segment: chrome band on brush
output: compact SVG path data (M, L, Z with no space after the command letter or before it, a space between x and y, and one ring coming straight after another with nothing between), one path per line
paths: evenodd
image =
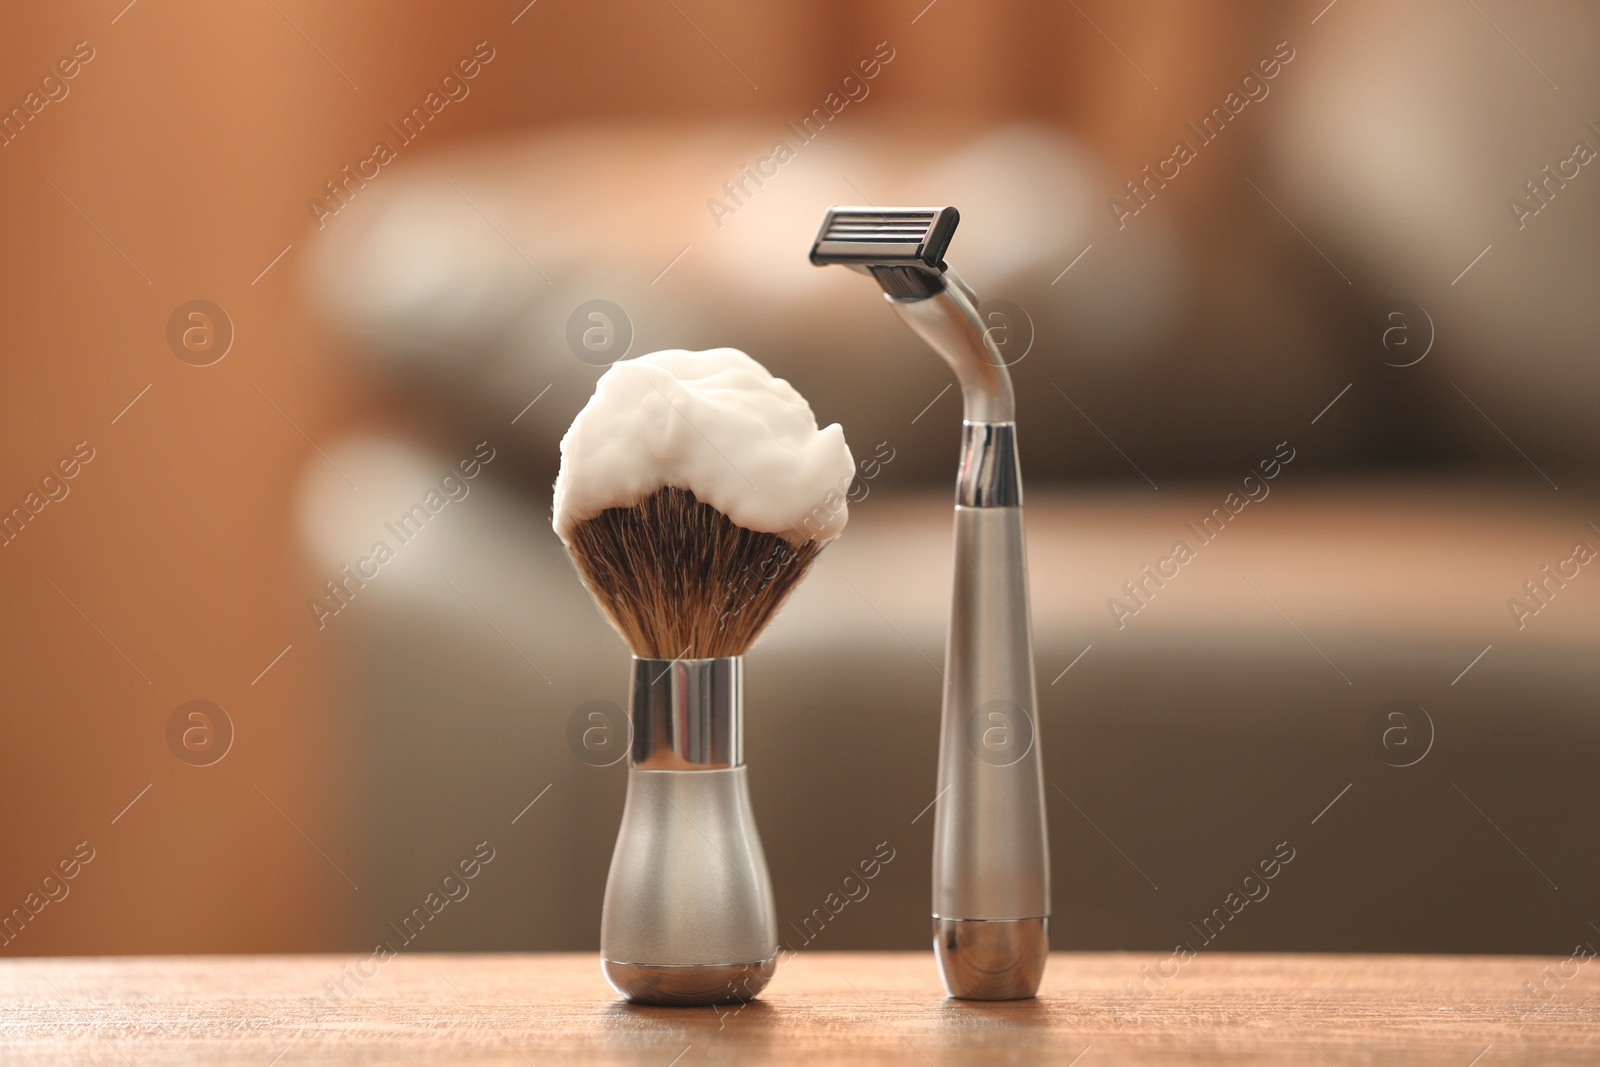
M630 715L632 727L631 766L654 770L714 770L735 767L743 764L742 689L742 657L663 660L634 657L630 688Z
M1015 439L1015 424L1011 422L979 422L966 421L963 425L963 440L957 487L957 505L964 507L1018 507L1022 505L1021 481Z
M1048 955L1048 917L1011 920L960 920L934 917L934 948L947 994L956 998L994 1001L1032 998L1036 995Z

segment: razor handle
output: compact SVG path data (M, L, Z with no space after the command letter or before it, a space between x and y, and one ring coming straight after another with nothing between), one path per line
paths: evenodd
M933 876L933 912L936 955L946 990L953 997L983 1000L1020 999L1035 996L1048 955L1049 869L1021 507L957 506L955 517L955 583L947 648L938 783L943 793L936 807ZM967 424L967 434L991 432L998 426Z

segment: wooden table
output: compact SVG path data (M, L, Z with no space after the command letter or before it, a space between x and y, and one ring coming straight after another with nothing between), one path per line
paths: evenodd
M86 1064L234 1063L278 1067L306 1064L519 1064L554 1062L691 1067L697 1063L926 1064L1410 1064L1453 1067L1600 1062L1600 964L1574 963L1533 957L1383 957L1201 954L1168 979L1150 978L1168 957L1142 954L1056 954L1038 1000L999 1004L952 1002L941 995L930 954L904 953L804 953L781 969L766 996L740 1010L637 1008L619 1002L602 981L593 955L407 955L378 964L366 957L214 957L12 960L0 964L0 1059L7 1063ZM1543 981L1552 994L1535 1000L1522 983ZM372 976L355 983L356 966Z

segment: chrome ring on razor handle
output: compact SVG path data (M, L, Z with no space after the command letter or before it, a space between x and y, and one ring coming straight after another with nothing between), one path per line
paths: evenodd
M933 901L936 958L950 996L994 1001L1034 996L1048 956L1049 868L1019 469L1016 452L1014 395L1008 373L977 312L975 294L942 260L959 216L947 208L832 208L810 256L815 264L839 263L873 275L899 317L952 367L963 392L964 430L955 514L955 568L946 660L934 842Z
M742 749L742 657L696 660L634 659L630 691L630 719L633 732L627 798L605 892L601 934L602 968L611 986L628 999L639 1003L691 1005L748 1001L760 992L775 971L778 942L772 888L752 813Z

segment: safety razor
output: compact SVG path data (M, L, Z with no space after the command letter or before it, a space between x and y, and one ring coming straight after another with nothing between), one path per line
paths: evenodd
M960 217L955 208L832 207L809 254L813 265L842 264L876 279L892 309L952 368L962 391L964 416L954 520L954 579L946 652L934 833L933 912L934 949L946 991L952 997L981 1000L1020 999L1035 996L1048 957L1049 867L1013 391L1006 364L979 314L977 296L943 260Z

